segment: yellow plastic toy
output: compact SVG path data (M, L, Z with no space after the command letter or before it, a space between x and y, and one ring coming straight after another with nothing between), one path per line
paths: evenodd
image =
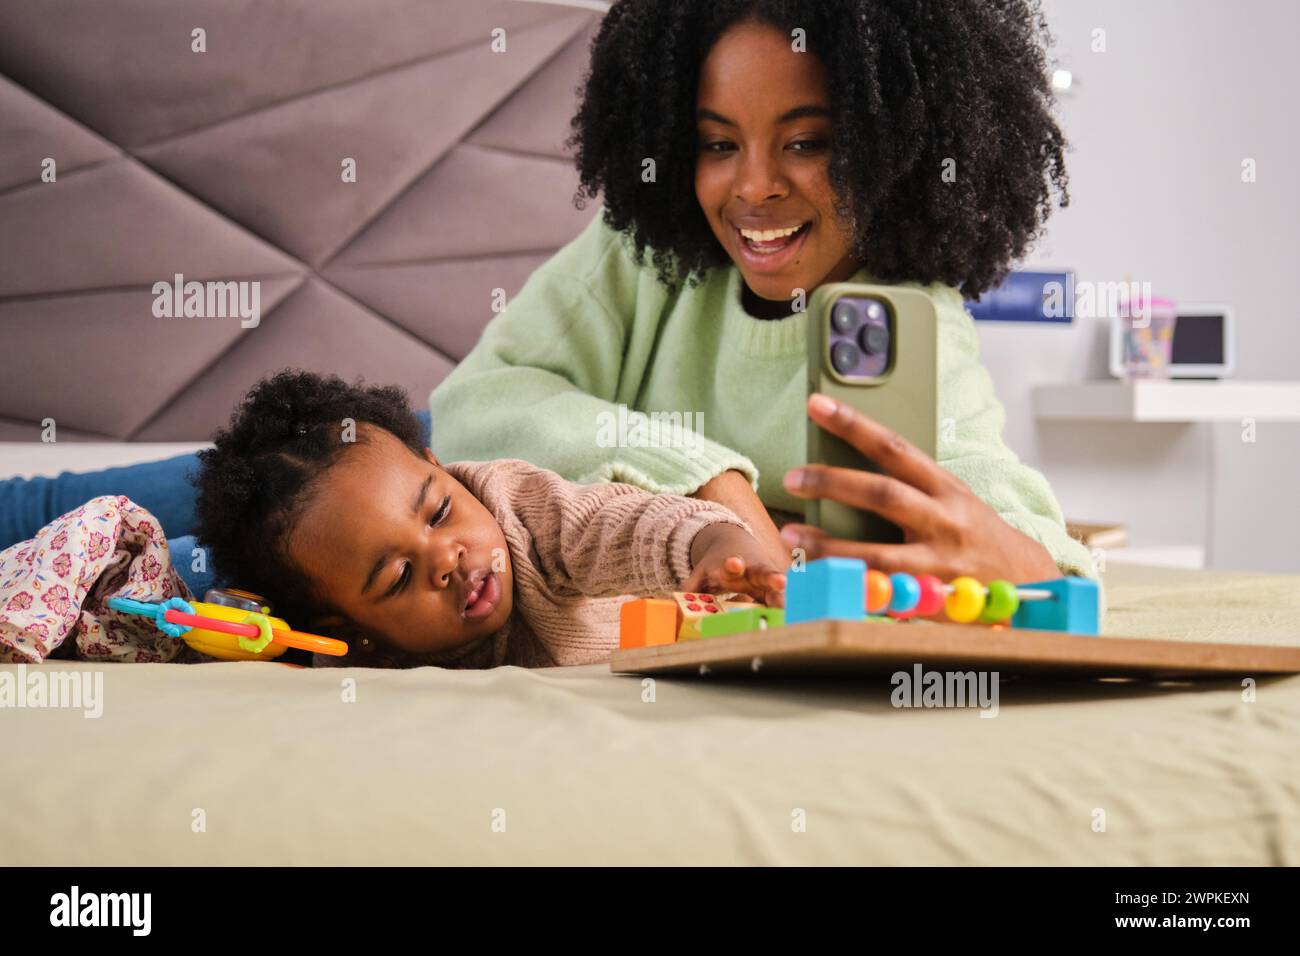
M270 609L259 595L236 589L214 589L207 592L204 601L187 602L178 597L159 603L142 602L124 598L111 598L105 603L115 610L154 618L155 624L169 636L179 638L201 653L225 661L275 660L291 647L332 656L345 656L348 652L348 644L334 639L292 630L285 620L270 615Z

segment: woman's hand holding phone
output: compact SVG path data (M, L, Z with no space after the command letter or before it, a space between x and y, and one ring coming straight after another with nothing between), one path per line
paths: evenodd
M1017 583L1053 578L1061 574L1045 547L1013 528L958 479L905 439L845 404L819 393L809 396L807 408L810 419L822 429L852 445L881 469L882 473L812 464L788 471L783 482L790 493L805 499L827 499L879 515L903 529L905 539L900 545L836 539L809 525L788 524L779 532L789 547L802 549L807 560L830 556L860 558L879 571L934 575L947 580L966 574L979 580L1001 578Z

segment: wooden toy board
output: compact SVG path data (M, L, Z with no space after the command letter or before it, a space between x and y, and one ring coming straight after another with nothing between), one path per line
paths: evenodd
M613 673L648 674L698 673L821 674L891 673L920 663L931 669L995 670L1005 674L1034 673L1067 676L1141 676L1159 678L1300 673L1300 647L1291 647L1072 635L1059 632L913 621L906 624L821 620L755 632L614 651L610 666Z

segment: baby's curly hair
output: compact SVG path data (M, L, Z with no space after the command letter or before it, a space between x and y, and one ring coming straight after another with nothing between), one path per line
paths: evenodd
M1049 38L1038 0L617 0L605 16L595 39L568 145L574 148L581 184L574 198L578 207L603 192L605 223L631 235L639 264L649 248L661 282L674 289L682 279L695 286L706 269L730 263L694 197L694 170L697 154L695 105L700 67L714 42L734 23L755 19L783 30L804 29L808 52L818 55L829 73L833 139L829 175L839 213L853 228L851 254L883 281L942 282L973 298L996 284L1033 243L1051 211L1053 188L1068 206L1064 136L1051 115L1053 100L1044 49ZM655 183L641 181L643 159L655 159ZM946 159L955 161L956 180L943 181Z
M423 425L411 409L406 391L396 386L366 386L298 370L285 370L257 383L233 411L228 427L214 433L215 448L199 452L200 470L195 477L197 524L196 538L208 548L214 569L222 580L273 599L275 613L293 622L308 622L316 615L338 611L326 595L318 594L307 577L287 555L285 544L316 482L350 447L345 429L348 418L357 430L364 423L389 431L420 457L425 446ZM357 431L356 441L364 440L364 430Z

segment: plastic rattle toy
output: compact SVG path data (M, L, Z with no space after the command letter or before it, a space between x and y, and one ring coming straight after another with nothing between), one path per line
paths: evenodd
M128 598L111 598L105 603L114 610L153 618L156 625L168 636L181 639L200 653L226 661L272 660L280 656L290 647L331 656L345 656L348 652L348 644L338 640L292 630L285 620L271 615L261 596L237 589L213 589L206 592L204 601L189 602L177 597L158 603L136 601Z

